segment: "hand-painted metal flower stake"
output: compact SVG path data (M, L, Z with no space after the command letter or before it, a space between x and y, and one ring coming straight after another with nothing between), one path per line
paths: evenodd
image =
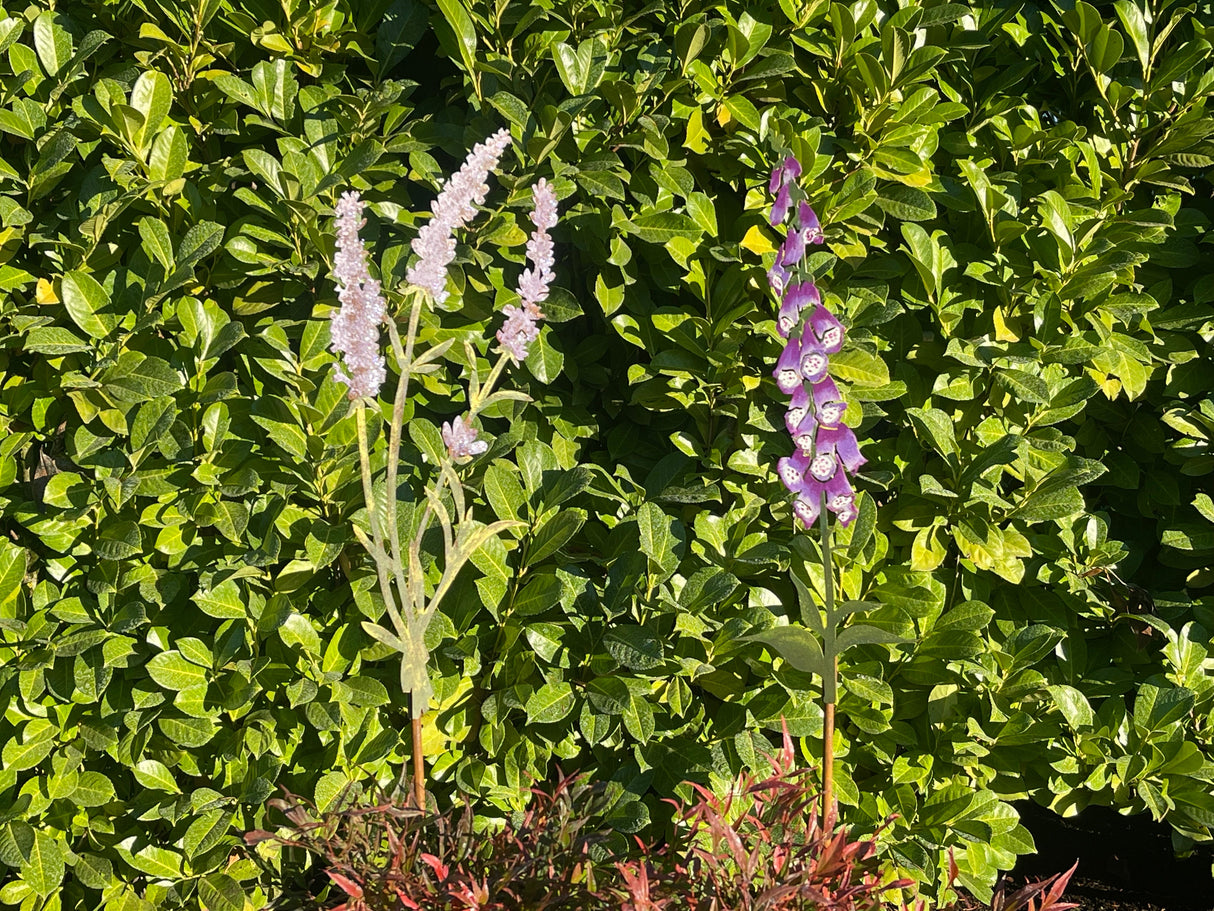
M417 530L410 541L402 541L396 500L403 422L411 375L431 371L453 341L447 340L415 357L414 352L423 300L445 301L448 268L455 255L454 231L470 222L489 189L485 182L509 143L510 133L503 129L473 149L461 169L446 182L433 206L433 218L421 230L412 247L419 258L406 275L415 291L404 343L394 321L389 320L380 285L369 277L366 252L359 235L364 204L356 191L344 193L337 206L337 251L334 268L341 306L331 325L332 349L344 359L335 376L349 387L349 396L356 404L358 440L364 498L371 531L370 539L356 525L355 534L375 560L379 585L394 630L367 621L362 624L369 634L401 654L401 684L411 701L414 800L419 808L425 808L422 718L432 698L424 636L431 618L465 562L490 538L518 522L502 521L474 527L456 466L488 449L472 422L487 406L506 398L527 399L521 392L493 390L507 363L521 361L539 333L540 308L553 278L553 244L548 232L557 222L557 199L551 186L542 179L533 186L535 229L526 247L531 266L521 274L518 289L522 307L504 307L506 320L498 334L499 358L482 384L470 342L465 342L471 368L468 412L442 425L441 437L446 448L433 489L426 489L427 503ZM374 496L366 416L367 403L375 404L387 371L379 346L379 327L385 322L400 373L390 422L383 516ZM444 545L443 575L428 598L420 545L434 518L442 528ZM456 512L451 514L442 497L448 489Z

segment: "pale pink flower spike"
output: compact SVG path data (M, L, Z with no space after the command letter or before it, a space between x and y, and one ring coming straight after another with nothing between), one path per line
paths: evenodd
M363 203L358 191L347 191L341 196L336 208L336 250L334 270L341 305L331 322L331 350L342 356L344 367L336 368L335 377L349 387L348 397L352 400L362 397L375 398L386 377L385 361L380 351L380 326L386 318L386 304L378 281L371 279L367 266L367 253L358 232L363 223L362 217Z
M553 242L547 231L557 223L557 200L551 185L542 177L533 187L534 209L532 217L535 229L527 243L527 255L532 267L524 270L519 279L518 290L521 300L521 307L507 306L502 309L507 319L495 336L502 348L519 362L526 357L529 344L539 337L538 322L544 315L537 305L547 298L550 284L555 277L553 270L554 262Z
M495 169L501 156L511 141L509 130L503 128L475 146L458 172L446 181L434 203L431 220L421 228L411 247L420 260L408 270L406 277L409 283L427 290L439 304L449 296L446 288L448 269L455 256L454 231L468 223L476 214L475 207L483 204L489 188L486 182L489 173Z

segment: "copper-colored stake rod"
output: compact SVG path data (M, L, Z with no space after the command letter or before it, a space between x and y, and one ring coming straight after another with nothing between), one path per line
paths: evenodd
M833 745L835 714L835 706L832 702L825 705L823 747L823 788L821 812L824 830L830 830L834 820L834 812L833 789L834 784L833 765Z
M412 720L413 784L413 800L419 810L424 811L426 807L424 772L424 761L422 745L422 720L420 716L414 716Z

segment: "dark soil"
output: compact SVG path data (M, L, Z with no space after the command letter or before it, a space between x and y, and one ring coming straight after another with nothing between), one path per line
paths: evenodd
M1017 886L1067 870L1077 859L1080 864L1066 892L1066 899L1078 903L1080 911L1214 911L1214 878L1211 874L1214 852L1209 844L1199 845L1189 858L1177 858L1172 848L1171 827L1164 823L1154 823L1147 814L1127 818L1105 807L1091 807L1067 820L1031 802L1017 804L1023 824L1032 832L1039 853L1023 859L1009 878L1009 886Z

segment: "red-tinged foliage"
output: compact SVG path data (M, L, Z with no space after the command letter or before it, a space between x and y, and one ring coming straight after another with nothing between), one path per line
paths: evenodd
M251 846L268 840L305 849L324 863L330 883L316 895L284 897L288 907L332 907L332 911L782 911L910 911L894 893L913 884L911 880L892 880L877 855L876 836L853 841L843 825L823 830L808 770L795 768L791 740L785 731L783 748L772 759L772 773L761 781L745 775L724 799L693 783L697 798L690 806L679 805L675 841L656 849L640 842L630 857L609 854L606 835L590 830L589 822L601 809L601 791L574 776L560 778L551 792L533 787L534 800L520 823L491 834L474 836L471 811L431 816L382 800L369 806L340 806L315 818L303 802L291 795L269 802L290 820L290 835L249 832L244 840ZM998 890L990 911L1066 911L1077 906L1059 900L1074 869L1060 876L1026 886L1008 897ZM950 853L950 886L959 873Z

